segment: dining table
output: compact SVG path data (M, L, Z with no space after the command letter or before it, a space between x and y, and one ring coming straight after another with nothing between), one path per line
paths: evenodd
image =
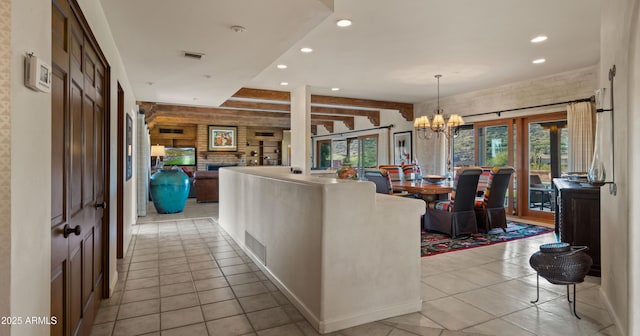
M392 182L392 186L393 190L405 191L409 193L419 195L424 200L428 202L438 200L448 199L448 195L453 191L453 187L449 181L444 181L440 183L431 183L424 180L416 180L412 181L402 181Z

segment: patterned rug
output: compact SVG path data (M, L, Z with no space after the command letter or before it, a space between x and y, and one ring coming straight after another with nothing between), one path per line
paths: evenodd
M425 257L453 251L490 245L544 234L554 230L551 228L521 223L507 220L507 233L500 228L494 229L486 233L479 233L473 234L467 237L461 237L453 240L449 235L433 232L422 231L421 238L421 256Z

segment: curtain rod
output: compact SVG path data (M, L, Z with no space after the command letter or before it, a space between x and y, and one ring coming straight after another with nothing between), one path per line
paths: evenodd
M311 136L312 139L318 137L323 137L330 136L341 135L359 132L374 130L383 129L389 129L395 126L392 124L389 125L376 127L365 129L348 131L344 132L326 134L322 135L315 135Z
M470 117L486 115L493 114L497 114L499 118L502 112L510 112L529 109L552 106L558 105L575 103L580 102L594 101L595 97L591 96L592 97L560 102L552 103L532 106L516 108L489 112L480 113L468 115L463 115L463 117Z

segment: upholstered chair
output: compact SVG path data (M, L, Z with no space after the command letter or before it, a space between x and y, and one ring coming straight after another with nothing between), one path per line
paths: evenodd
M460 169L455 177L453 189L449 200L445 200L430 202L427 206L427 211L424 217L424 229L435 231L446 233L450 235L454 238L462 235L466 235L477 232L477 226L474 205L477 186L482 170L476 167L465 168Z
M421 176L420 166L419 165L411 164L403 164L401 168L404 176L404 180L407 181L412 181L416 180L419 176Z
M379 193L388 194L396 196L409 197L414 197L415 195L402 191L395 191L393 190L390 176L385 169L378 169L380 170L372 169L366 169L365 172L365 178L369 181L373 182L376 186L376 192Z
M476 198L475 208L477 224L479 229L488 231L494 228L501 228L506 232L507 225L506 220L506 212L504 206L506 192L508 188L511 177L515 170L511 167L494 167L491 170L483 197Z
M400 166L394 165L380 165L378 168L385 171L388 175L389 178L391 182L399 182L404 181L404 175ZM402 192L399 190L395 190L395 192Z
M378 168L382 170L386 171L387 174L389 174L390 180L393 182L399 182L404 180L404 178L401 167L396 165L380 165Z
M376 185L376 193L388 194L392 194L391 182L390 181L387 172L383 170L373 169L367 169L364 173L365 180L372 182Z

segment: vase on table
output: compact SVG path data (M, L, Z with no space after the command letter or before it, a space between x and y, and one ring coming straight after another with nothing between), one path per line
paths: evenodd
M152 200L158 213L163 214L179 213L183 211L187 200L190 188L189 178L181 169L162 169L153 174L150 179L150 191Z
M339 179L357 179L357 173L356 169L352 167L350 163L346 162L337 170L337 175Z

